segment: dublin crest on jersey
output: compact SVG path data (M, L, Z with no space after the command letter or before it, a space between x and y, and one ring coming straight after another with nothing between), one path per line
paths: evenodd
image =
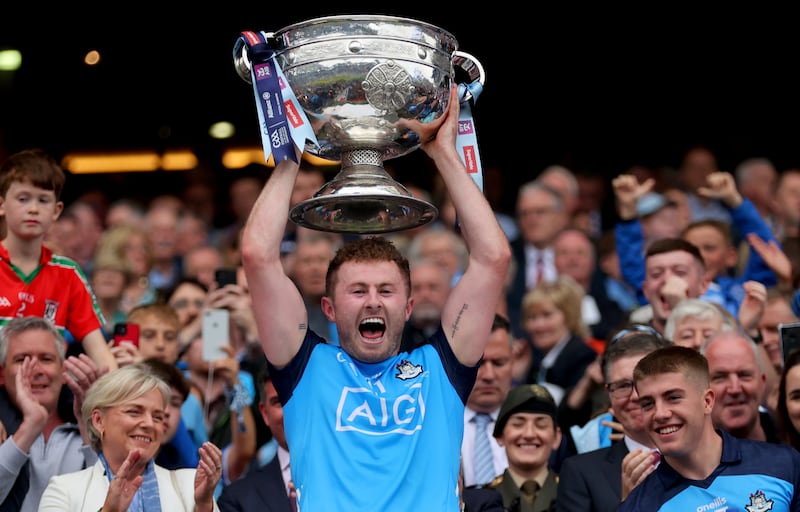
M410 361L404 359L396 365L398 372L396 376L398 379L405 380L413 379L422 374L423 370L421 365L414 366Z

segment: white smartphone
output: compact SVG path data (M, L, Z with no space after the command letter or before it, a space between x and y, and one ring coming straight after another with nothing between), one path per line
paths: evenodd
M229 311L226 309L207 309L203 312L202 335L202 357L203 361L212 361L228 357L226 352L221 347L229 344Z

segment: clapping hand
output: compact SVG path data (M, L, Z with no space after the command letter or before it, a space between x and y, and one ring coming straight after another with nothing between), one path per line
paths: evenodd
M217 446L210 442L206 442L200 447L199 451L200 459L196 470L194 486L195 510L200 511L208 511L213 510L214 500L214 492L222 474L222 455L221 451Z
M766 308L767 298L767 290L765 285L757 281L750 280L743 283L744 296L738 310L738 317L741 328L746 332L750 333L756 330L763 314Z
M66 385L70 388L74 396L73 405L73 413L78 420L79 429L84 439L87 439L84 422L81 419L81 409L86 392L93 383L100 377L108 372L108 368L100 369L92 359L85 354L81 354L78 356L71 356L64 361L62 372L62 376Z
M103 512L120 512L127 511L136 493L143 483L143 478L142 473L147 461L142 458L142 454L140 450L134 448L128 455L110 482L108 491L105 502L102 508Z
M49 414L45 406L41 404L33 393L32 388L33 381L37 378L37 368L40 363L35 359L30 356L26 356L23 361L21 366L15 377L15 381L17 393L17 404L23 417L23 422L28 422L32 425L37 425L39 433L43 429L48 420Z

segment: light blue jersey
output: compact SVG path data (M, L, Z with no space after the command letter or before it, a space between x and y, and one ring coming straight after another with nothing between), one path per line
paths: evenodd
M292 477L298 492L299 509L304 512L327 511L407 511L412 510L459 511L457 486L465 404L477 374L477 368L458 364L441 328L428 344L380 363L366 364L354 360L338 346L328 344L309 330L300 351L291 364L280 371L271 366L269 370L284 406L284 424L291 457Z
M790 446L736 438L724 431L716 430L723 440L722 456L719 465L706 480L698 481L685 479L663 460L656 470L634 489L626 500L621 503L618 512L635 512L644 511L661 512L684 511L713 512L720 511L735 512L800 512L800 500L795 494L795 490L800 484L800 453Z

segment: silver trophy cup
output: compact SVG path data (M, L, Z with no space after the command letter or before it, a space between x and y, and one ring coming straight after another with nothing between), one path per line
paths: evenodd
M309 199L293 206L288 217L297 224L321 231L364 234L393 232L417 227L434 220L439 215L435 206L414 196L402 185L391 178L384 168L383 161L410 153L421 145L417 135L395 125L400 118L429 122L439 118L447 108L450 88L458 69L470 81L484 83L484 70L476 58L457 50L458 43L451 34L433 25L411 19L378 15L350 15L319 18L295 24L266 35L277 62L312 126L319 146L307 142L304 150L319 158L342 163L338 174ZM234 65L239 75L247 82L251 81L251 65L246 48L240 46L234 55Z

